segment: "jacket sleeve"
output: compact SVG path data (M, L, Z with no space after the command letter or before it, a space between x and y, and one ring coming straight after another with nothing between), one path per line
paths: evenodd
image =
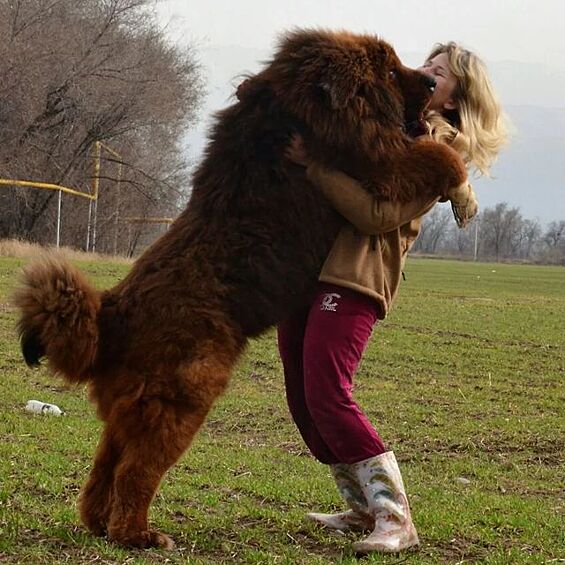
M328 199L337 211L343 216L362 233L368 235L375 235L392 231L425 214L435 205L439 197L433 198L429 196L415 199L408 203L379 200L366 190L359 182L340 171L327 169L316 163L311 163L307 169L307 177Z

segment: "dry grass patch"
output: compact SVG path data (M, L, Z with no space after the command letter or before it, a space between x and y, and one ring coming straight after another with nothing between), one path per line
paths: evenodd
M53 246L45 246L20 240L10 239L0 239L0 257L10 257L24 259L33 259L43 254L47 251L56 251L69 260L74 261L81 261L96 262L100 261L118 263L129 264L133 263L134 259L121 256L106 255L98 253L86 252L66 247L62 247L58 249Z

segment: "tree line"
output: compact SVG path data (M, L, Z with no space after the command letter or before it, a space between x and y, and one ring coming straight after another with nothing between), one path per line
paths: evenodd
M118 240L120 253L133 254L144 227L143 223L128 223L126 219L176 215L186 200L189 183L188 164L181 143L186 130L195 121L203 92L201 73L193 49L170 44L159 25L150 0L0 0L0 132L0 177L4 179L30 180L58 184L85 192L92 191L95 144L99 140L114 152L101 151L100 196L97 208L98 234L97 250L109 252ZM53 243L58 194L52 191L0 185L0 237L19 238L45 243ZM85 199L63 195L61 243L79 248L85 246L89 202Z
M412 250L424 254L449 256L486 261L518 261L565 265L565 220L554 221L543 227L539 221L524 218L518 207L511 207L506 201L489 208L485 208L466 229L459 230L454 222L452 213L448 206L436 206L424 219L421 233Z

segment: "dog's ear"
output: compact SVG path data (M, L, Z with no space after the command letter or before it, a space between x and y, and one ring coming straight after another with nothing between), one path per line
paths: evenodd
M256 97L269 89L269 84L268 82L261 73L254 75L245 75L240 78L244 78L241 83L237 86L235 94L236 98L240 101Z
M328 96L332 109L339 110L346 108L351 101L358 93L362 84L368 80L371 72L370 61L362 49L350 48L346 49L336 48L328 52L317 62L320 69L317 81L318 85Z
M363 83L371 80L373 71L365 47L346 32L340 33L326 32L322 30L300 30L284 35L279 51L275 57L274 63L277 68L277 83L281 76L285 82L291 82L298 87L297 91L305 92L313 88L318 89L334 110L344 109L356 95Z
M318 86L328 95L332 109L339 110L345 109L357 94L362 85L369 80L372 72L371 65L366 53L362 48L336 46L336 47L324 50L315 65L319 68L317 80Z

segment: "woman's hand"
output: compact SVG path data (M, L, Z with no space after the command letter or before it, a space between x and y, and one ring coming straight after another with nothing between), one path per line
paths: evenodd
M459 228L463 228L467 226L470 221L478 214L478 202L472 186L466 182L462 185L452 190L448 191L448 198L451 202L452 210Z
M285 157L291 161L296 164L304 167L308 167L312 161L305 149L302 137L298 134L294 134L291 139L290 144L286 148L284 153Z

